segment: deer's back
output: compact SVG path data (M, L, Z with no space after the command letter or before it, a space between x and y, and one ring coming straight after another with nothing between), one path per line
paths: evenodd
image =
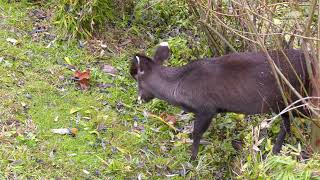
M236 112L248 114L265 113L272 111L277 111L284 108L282 97L275 78L269 65L267 55L263 53L236 53L209 60L201 60L188 65L185 68L187 73L180 79L178 98L181 102L181 104L191 106L190 108L194 110L212 110ZM303 86L308 86L308 80L305 59L301 50L284 50L289 59L289 62L281 52L271 51L270 55L283 74L298 91L302 91ZM298 98L285 86L286 92L293 101ZM294 72L301 78L303 84L300 83Z

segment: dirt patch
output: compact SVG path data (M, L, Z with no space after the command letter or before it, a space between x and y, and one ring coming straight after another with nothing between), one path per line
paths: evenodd
M129 49L140 49L141 51L146 48L148 44L147 42L148 42L144 37L132 34L129 30L125 30L109 26L110 27L106 27L105 32L100 32L94 35L91 39L84 43L85 45L86 43L85 48L92 54L96 56L113 55L120 55L121 53L125 53Z
M51 11L50 9L44 10L39 8L35 8L28 12L28 15L32 22L32 30L33 31L29 32L31 36L33 41L38 42L41 40L49 41L53 41L55 39L56 35L52 33L52 29L53 30L51 21L53 17L52 9Z

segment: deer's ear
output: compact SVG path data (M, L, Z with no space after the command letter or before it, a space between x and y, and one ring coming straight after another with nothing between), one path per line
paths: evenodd
M133 58L132 63L131 61L130 73L133 78L137 80L138 76L140 76L144 74L144 73L150 69L150 63L152 63L152 61L148 58L144 56L136 55Z
M163 64L164 61L168 59L170 55L170 51L169 46L167 42L163 42L159 44L161 45L157 48L157 49L155 53L153 58L154 62L156 62L158 64Z

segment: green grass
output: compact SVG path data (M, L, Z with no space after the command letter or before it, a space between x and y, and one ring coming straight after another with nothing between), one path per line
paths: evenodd
M129 79L127 71L128 55L117 57L112 57L113 63L120 71L119 76L115 78L103 73L98 66L91 65L95 58L82 49L78 47L77 43L69 43L62 41L57 41L48 48L49 41L41 38L35 42L30 35L33 27L32 18L28 15L34 7L24 3L0 3L3 8L0 35L0 57L4 57L0 65L1 75L0 81L1 85L0 91L1 99L1 122L6 129L1 132L0 165L0 177L39 178L61 178L66 177L70 178L129 177L146 177L169 174L167 166L176 170L183 163L188 162L188 153L185 147L181 149L181 155L173 159L168 151L163 155L159 146L169 144L170 137L167 128L161 123L155 121L146 123L138 119L138 126L144 126L144 132L133 131L134 116L142 117L141 113L129 109L123 108L118 112L115 107L117 103L122 102L132 105L135 100L135 86L133 81ZM74 65L80 69L84 69L88 66L93 70L92 85L90 91L82 91L77 89L75 83L70 80L73 73L64 66L64 57L69 57ZM70 128L76 127L80 130L76 137L53 134L50 130L54 128ZM116 86L103 92L93 85L97 82L112 83ZM106 132L99 132L95 129L99 123L106 127ZM18 40L18 44L14 45L6 41L7 37ZM150 127L165 129L156 133ZM70 111L76 108L80 110L72 115Z
M76 41L66 42L59 38L55 41L40 33L34 38L30 33L36 24L29 12L40 7L25 2L9 3L0 2L0 55L3 59L0 64L0 179L6 178L10 179L15 178L24 179L29 178L40 179L58 178L85 179L122 179L126 178L161 179L165 178L180 179L191 178L210 179L230 177L233 168L252 168L245 177L249 177L251 171L258 174L264 166L264 162L259 160L259 156L247 158L248 151L237 152L232 148L231 139L243 139L247 144L243 146L248 149L252 140L251 132L253 125L247 123L237 115L230 114L216 118L211 128L204 137L210 145L201 146L199 160L194 162L190 161L190 143L184 143L189 137L189 133L185 131L176 134L160 121L150 118L145 118L138 109L145 109L158 115L164 111L174 114L180 111L160 101L156 100L149 104L140 106L135 104L136 98L135 83L128 74L128 66L132 52L137 52L134 48L128 49L121 54L114 54L103 58L93 55L85 49L79 47ZM91 82L91 88L87 91L81 91L71 79L73 72L66 67L65 57L70 58L72 64L77 68L83 70L89 67L92 71ZM76 136L52 134L51 129L58 128L74 128L79 130ZM100 69L100 64L111 64L120 71L115 77L106 74ZM177 128L181 129L191 124L190 119L184 120L178 118ZM95 87L99 83L113 83L113 87L106 89ZM52 23L50 17L40 22L48 27ZM48 32L54 34L59 37L59 29L52 28ZM18 44L14 45L7 41L7 38L13 38L18 40ZM172 43L185 42L178 37L176 41L171 38ZM242 163L236 163L240 159L248 164L244 167ZM104 131L98 131L97 126L104 127ZM180 55L176 53L176 59L180 60ZM153 51L152 45L148 51ZM172 63L181 65L182 62ZM255 167L259 162L261 166Z

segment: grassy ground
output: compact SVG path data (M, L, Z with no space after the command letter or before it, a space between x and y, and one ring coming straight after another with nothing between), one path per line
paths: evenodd
M232 169L242 169L241 155L232 146L232 139L240 139L249 142L252 137L250 133L253 126L247 125L241 116L231 114L215 119L214 124L204 138L208 141L207 145L201 147L199 160L194 162L190 161L190 141L189 137L191 122L190 117L178 115L179 111L157 100L150 104L141 106L136 105L136 98L135 83L128 74L128 67L131 55L139 49L134 47L123 49L120 54L110 50L109 54L102 57L92 52L94 43L85 44L83 48L77 41L65 41L59 37L59 29L52 28L52 19L47 11L48 17L43 19L39 18L39 7L24 3L14 3L8 4L0 1L0 152L0 179L24 178L81 178L100 179L147 178L160 179L165 178L182 179L195 177L209 179L221 178L229 176ZM91 88L87 91L82 91L72 79L74 72L70 70L66 57L70 59L72 65L77 69L84 70L88 68L91 72ZM140 109L147 110L159 115L163 112L174 114L177 119L176 127L182 131L178 133L173 131L166 125L157 119L144 117ZM50 131L55 128L78 128L77 136L55 134ZM118 71L115 77L104 72L100 67L106 64L114 66ZM111 88L106 88L100 85L112 84ZM155 45L147 45L150 52ZM128 34L119 34L125 38ZM7 38L16 39L16 43ZM277 125L274 131L278 131Z
M0 68L1 73L0 82L0 128L0 178L37 178L41 177L70 178L81 177L85 178L114 177L140 177L161 176L184 173L183 170L189 171L194 168L196 173L196 167L189 163L188 145L182 144L175 145L174 136L166 126L156 120L146 119L137 111L123 107L121 102L133 105L135 100L135 85L127 74L129 53L106 58L102 60L97 59L84 49L79 47L77 42L56 41L49 36L58 35L59 31L50 31L50 19L39 20L31 14L38 8L22 3L1 3L0 20L0 55L1 59ZM90 68L92 72L90 90L86 91L79 90L76 85L71 79L73 72L66 67L65 57L68 57L76 68L83 69ZM67 135L58 135L51 132L52 128L71 128L74 127L78 128L80 132L74 137ZM112 64L120 71L115 78L101 71L100 64ZM31 33L40 26L45 26L49 29L48 34L42 33ZM110 83L114 86L107 89L95 87L100 83ZM17 39L17 43L13 44L8 38Z

